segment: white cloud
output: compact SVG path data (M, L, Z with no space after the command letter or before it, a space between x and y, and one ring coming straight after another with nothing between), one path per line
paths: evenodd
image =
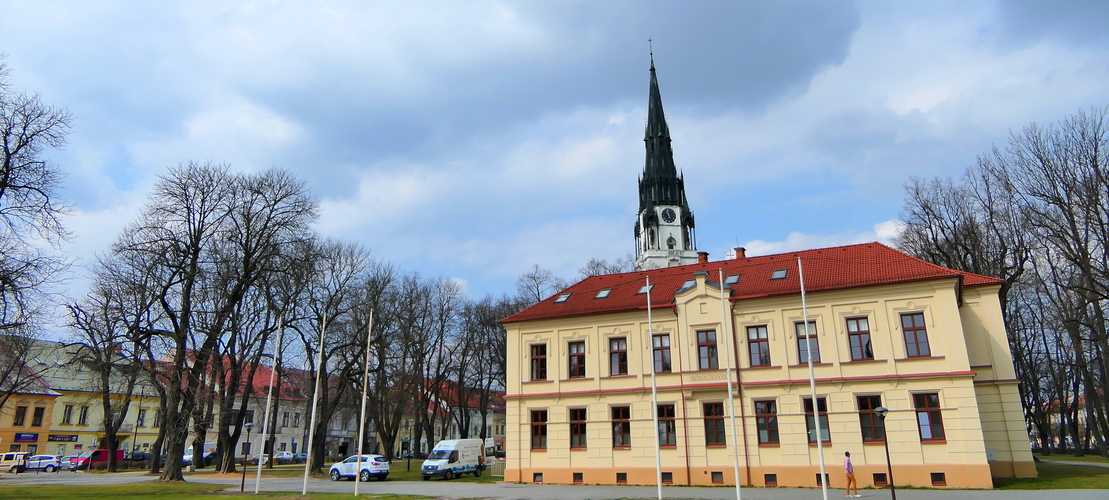
M892 245L896 237L900 232L902 223L898 220L890 220L876 224L870 231L858 231L850 230L834 234L806 234L792 231L784 241L770 241L756 240L750 241L743 245L748 256L768 255L803 250L838 246L878 241L887 245ZM721 252L726 255L728 251Z

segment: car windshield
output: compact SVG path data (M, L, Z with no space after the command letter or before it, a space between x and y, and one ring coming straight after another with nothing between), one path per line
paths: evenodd
M433 450L431 454L429 455L428 459L444 459L450 457L451 450Z
M84 451L77 455L78 458L82 458L89 457L92 453L92 451Z

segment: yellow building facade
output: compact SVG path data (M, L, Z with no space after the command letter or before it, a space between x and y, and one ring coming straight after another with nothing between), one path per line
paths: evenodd
M843 452L851 452L860 487L888 483L885 450L887 443L897 486L992 488L992 477L1036 476L997 294L1000 281L934 266L877 243L772 256L737 259L589 278L506 320L508 348L506 480L525 483L656 484L656 454L663 484L735 484L737 467L741 485L819 487L818 429L822 439L830 487L844 487ZM796 258L806 261L807 336ZM807 356L812 352L817 401L813 405ZM650 309L645 289L648 277L652 281ZM888 408L884 421L874 410Z

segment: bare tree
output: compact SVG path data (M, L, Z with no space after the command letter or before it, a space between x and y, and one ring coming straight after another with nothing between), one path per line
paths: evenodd
M34 342L39 329L38 322L48 302L47 287L58 280L67 265L66 260L42 248L43 244L55 247L68 236L59 219L69 208L57 199L62 175L58 167L43 157L48 151L64 147L72 119L68 111L42 103L38 95L14 91L8 80L9 70L0 53L0 337L0 407L13 394L34 383L25 362L39 344Z
M565 288L570 284L564 280L556 276L550 271L539 267L538 264L533 264L533 268L528 272L520 276L517 280L517 295L529 305L537 303L557 292Z
M618 258L611 263L604 259L591 258L585 265L578 270L581 279L601 275L630 272L634 270L634 256L630 254L623 257Z

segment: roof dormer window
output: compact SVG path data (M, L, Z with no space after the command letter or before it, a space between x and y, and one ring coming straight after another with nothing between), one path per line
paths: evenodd
M553 302L555 303L561 303L567 301L568 299L571 295L571 293L562 293L564 294L560 294L558 298Z
M611 288L607 288L599 291L595 297L596 299L600 299L607 298L610 292L611 292Z
M779 269L773 271L770 279L773 280L785 279L787 276L787 269Z

